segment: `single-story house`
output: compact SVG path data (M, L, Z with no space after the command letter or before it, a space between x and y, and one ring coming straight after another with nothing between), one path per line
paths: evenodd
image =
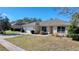
M21 23L18 22L16 23L12 23L11 25L11 29L17 31L22 31L23 29L23 25L25 25L29 23L27 22L19 22Z
M48 21L38 22L34 22L29 24L23 25L23 29L28 33L31 33L31 31L35 31L36 33L45 32L49 34L57 35L55 34L66 36L68 31L67 32L67 27L69 24L69 23L62 20L50 20Z

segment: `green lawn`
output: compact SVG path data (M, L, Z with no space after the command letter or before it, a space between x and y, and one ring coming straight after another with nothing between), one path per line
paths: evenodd
M14 34L18 34L20 32L16 31L13 31L9 30L4 32L6 33L4 34L9 34L7 35Z
M8 51L6 48L1 45L0 46L0 51Z
M36 36L30 35L26 35L24 36L20 36L20 37L5 39L8 41L20 47L26 49L24 50L35 51L79 51L79 42L75 41L73 41L69 38L63 38L51 36Z

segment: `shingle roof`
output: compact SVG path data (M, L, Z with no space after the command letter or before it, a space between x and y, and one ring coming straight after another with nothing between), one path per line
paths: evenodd
M12 28L18 28L19 29L23 27L20 25L11 25Z
M62 20L51 20L47 21L39 22L39 26L65 26L69 25L69 23ZM32 22L34 23L30 23L22 26L27 27L31 26L31 27L36 25L37 22Z
M40 26L67 26L69 23L62 20L50 20L48 21L40 22Z
M32 22L34 23L31 23L23 25L24 27L35 26L36 22Z
M22 23L15 23L10 26L13 28L18 28L19 29L23 27L23 25L29 24L27 23L29 22L24 22Z

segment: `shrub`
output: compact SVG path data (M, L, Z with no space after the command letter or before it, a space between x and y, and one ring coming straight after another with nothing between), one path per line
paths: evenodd
M75 40L79 41L79 34L69 34L69 38L70 37L74 40Z
M47 35L49 33L42 31L41 30L40 34L45 35Z
M74 40L79 40L79 13L74 13L72 16L71 24L68 26L68 33L69 37L70 37Z
M0 31L0 34L5 34L5 31Z
M72 25L71 24L68 28L68 35L67 36L72 38L74 40L79 40L79 27Z
M35 31L33 30L30 31L32 32L30 33L35 34Z

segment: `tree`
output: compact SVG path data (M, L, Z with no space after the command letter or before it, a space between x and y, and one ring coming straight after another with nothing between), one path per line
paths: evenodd
M73 26L78 26L79 22L79 13L76 13L72 15L72 19L71 24L75 25Z
M72 17L72 19L71 23L68 27L68 32L69 36L73 38L75 40L79 40L79 13L75 13Z
M0 14L0 31L2 32L9 29L10 27L10 25L9 20L7 16L2 16L2 14Z
M23 23L24 22L32 23L32 22L41 22L42 20L40 18L38 19L38 18L28 18L28 17L24 17L23 19L19 19L17 21L15 21L15 23ZM13 21L14 22L14 21Z
M74 13L79 13L79 7L56 7L52 9L58 12L58 16L59 15L70 17L72 18L72 15L76 14Z
M31 21L34 22L40 22L43 21L39 18L40 19L35 18L31 18Z
M3 20L3 30L9 30L11 26L10 21L9 23L9 19L6 15L5 18Z

